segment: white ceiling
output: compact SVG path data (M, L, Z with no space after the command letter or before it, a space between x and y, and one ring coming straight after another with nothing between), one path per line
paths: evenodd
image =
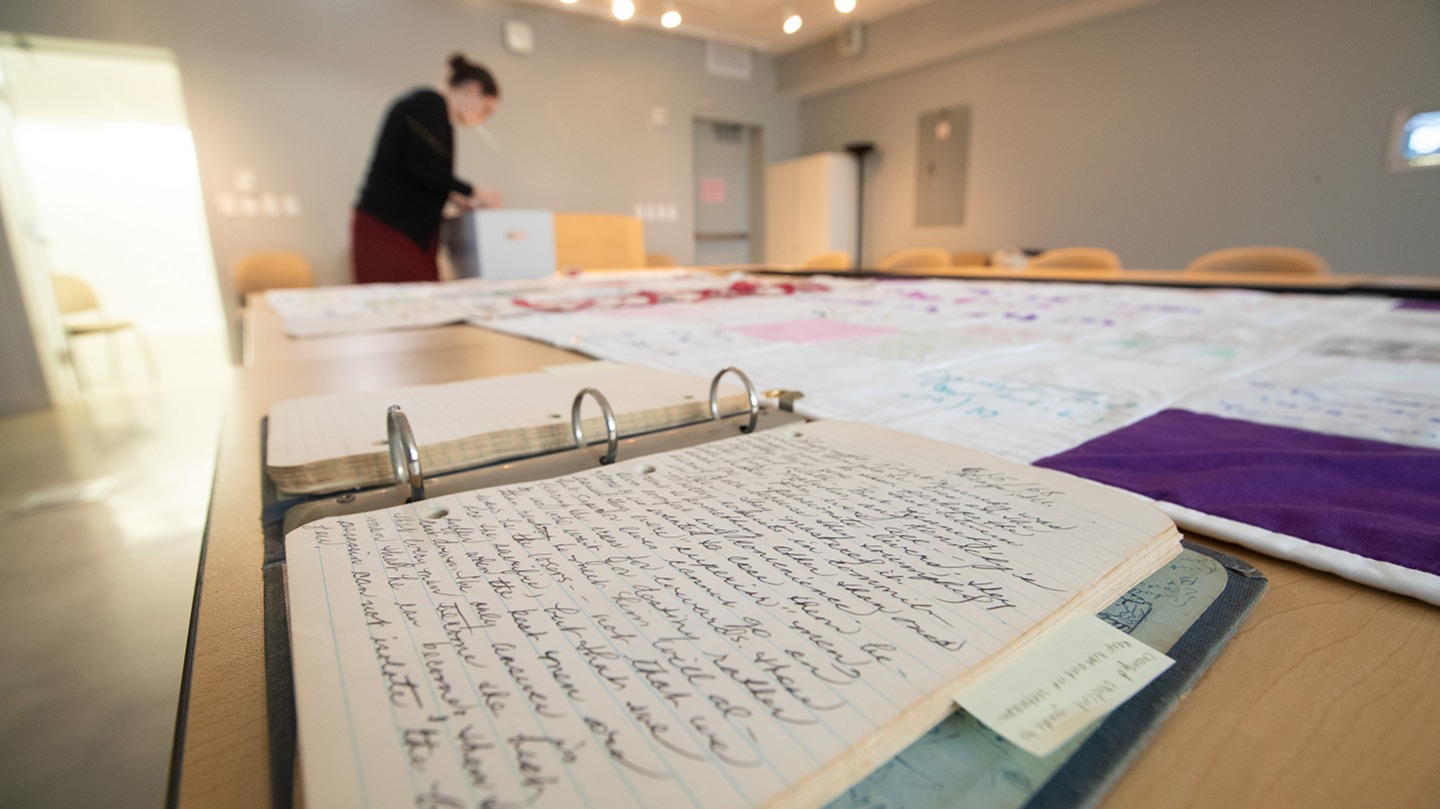
M682 16L684 22L673 33L774 54L784 53L832 37L853 20L870 22L931 0L856 0L856 10L845 15L837 11L832 0L670 0ZM624 24L615 20L610 11L610 0L577 0L572 5L556 0L520 0L565 12L604 18L617 25L627 25L664 30L659 21L667 0L634 0L637 9L633 18ZM792 35L785 34L781 27L786 8L793 8L800 13L804 22L800 30Z

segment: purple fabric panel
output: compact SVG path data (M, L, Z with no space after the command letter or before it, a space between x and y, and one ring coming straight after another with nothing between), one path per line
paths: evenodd
M1401 566L1440 575L1440 451L1261 424L1180 410L1168 410L1036 463L1201 511Z
M1406 299L1398 302L1393 308L1396 309L1411 309L1440 311L1440 300L1420 299Z

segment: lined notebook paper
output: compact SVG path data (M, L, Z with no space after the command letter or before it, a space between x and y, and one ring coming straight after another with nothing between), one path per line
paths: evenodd
M758 433L546 480L465 493L304 526L287 537L287 578L303 781L307 806L735 807L820 805L915 740L948 713L955 691L1068 615L1099 610L1179 551L1179 534L1159 510L1124 492L930 440L856 423L825 422Z
M619 434L628 436L708 418L709 379L614 363L588 363L543 372L477 379L453 383L323 395L283 401L270 411L266 470L281 491L297 493L320 493L387 483L393 480L386 441L386 411L390 405L401 405L412 428L427 475L574 446L569 410L576 393L587 386L600 389L615 410ZM746 402L741 387L721 383L721 412L728 415L744 408ZM587 439L604 439L604 425L594 402L587 402L583 426Z

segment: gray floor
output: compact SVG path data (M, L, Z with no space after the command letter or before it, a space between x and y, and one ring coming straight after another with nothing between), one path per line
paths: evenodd
M220 385L178 389L109 393L65 408L0 419L0 661L0 805L20 807L154 807L163 806L195 573L211 483L219 419Z

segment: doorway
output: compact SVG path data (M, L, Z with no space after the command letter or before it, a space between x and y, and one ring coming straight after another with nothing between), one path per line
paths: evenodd
M33 338L33 349L52 402L64 402L85 391L90 394L152 388L157 382L213 384L224 377L228 367L227 335L205 215L194 146L185 111L178 67L167 51L43 37L0 34L0 175L0 210ZM52 279L57 275L79 278L91 289L108 317L130 321L140 338L125 334L69 338L59 313Z
M764 243L763 224L763 135L761 127L739 123L702 119L694 121L695 186L695 263L700 266L743 265L759 262Z

